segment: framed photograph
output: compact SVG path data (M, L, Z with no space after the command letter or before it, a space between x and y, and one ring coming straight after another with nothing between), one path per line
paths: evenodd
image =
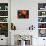
M46 8L46 3L38 3L38 10L45 10Z
M38 17L38 22L46 22L46 17Z
M46 37L46 29L39 29L39 34L38 32L39 36L40 37Z
M28 19L29 17L29 10L18 10L17 13L18 18L21 19Z
M46 28L46 23L38 23L38 28Z
M8 22L8 17L0 17L0 22Z
M38 11L38 16L46 16L46 11Z
M5 35L5 37L8 37L8 23L0 23L0 35Z
M0 10L8 10L8 3L0 3Z
M8 16L8 11L0 11L0 16Z

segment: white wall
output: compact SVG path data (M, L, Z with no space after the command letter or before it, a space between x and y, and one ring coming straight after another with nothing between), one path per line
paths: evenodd
M28 29L29 26L33 24L35 26L35 30L33 31L34 33L33 34L30 32L31 33L28 32L28 34L30 34L35 35L33 36L38 36L37 33L38 35L37 31L38 33L37 29L38 25L37 27L38 20L37 22L37 7L38 9L37 5L38 7L37 1L33 0L35 1L31 0L32 1L28 0L24 0L26 1L20 0L22 1L15 0L11 0L11 21L12 19L11 23L12 21L15 25L17 29L15 32L16 35L17 33L20 34L26 34L27 36L27 31L30 31ZM17 10L20 10L23 9L29 10L29 17L30 15L29 19L17 19ZM33 42L36 44L38 43ZM34 40L33 39L33 41L34 41Z
M29 0L25 0L24 2L23 0L19 1L18 0L13 0L11 1L11 15L13 16L11 18L12 21L11 22L14 22L15 25L16 25L16 28L17 30L28 30L29 26L31 26L32 24L36 22L37 23L36 21L37 21L37 16L36 15L37 13L36 13L37 7L36 8L37 4L36 4L37 2L35 3L35 1L29 1ZM29 19L19 19L17 18L17 12L18 10L26 9L26 10L29 10ZM36 26L36 24L34 24ZM33 18L36 18L36 19ZM36 21L35 20L36 20ZM35 22L34 21L35 21Z
M43 45L43 38L38 38L38 28L37 30L38 26L38 17L37 19L38 15L38 3L46 3L46 0L11 0L11 22L15 24L13 25L15 25L17 30L16 29L15 34L20 34L21 31L22 34L27 34L27 33L27 29L29 32L28 28L29 26L33 24L35 26L35 30L32 31L30 33L28 32L30 35L31 33L32 32L33 32L32 35L33 36L32 43L33 41L33 46L41 46L42 43ZM23 9L29 10L29 17L30 15L29 19L18 19L17 16L17 10L20 10ZM22 33L22 32L23 32L24 33ZM39 44L38 45L38 43L39 43Z

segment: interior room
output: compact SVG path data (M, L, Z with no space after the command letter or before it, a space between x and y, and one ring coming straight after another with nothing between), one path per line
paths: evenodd
M46 46L46 0L38 0L40 1L36 0L0 0L0 46Z

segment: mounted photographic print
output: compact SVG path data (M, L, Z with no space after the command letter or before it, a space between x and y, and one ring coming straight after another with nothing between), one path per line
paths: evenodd
M0 11L0 16L8 16L8 11Z
M46 37L46 29L39 29L39 37Z
M0 17L0 22L8 22L8 17Z
M5 37L8 37L8 23L0 23L0 35L5 35Z
M46 11L38 11L38 16L46 16Z
M29 17L29 10L18 10L17 13L18 18L21 19L19 18L24 19L28 19Z
M39 3L38 6L38 10L45 10L46 8L46 3Z
M46 22L46 17L38 17L38 22Z
M38 28L46 28L46 23L39 23L38 26Z
M8 10L8 3L0 3L0 10Z

